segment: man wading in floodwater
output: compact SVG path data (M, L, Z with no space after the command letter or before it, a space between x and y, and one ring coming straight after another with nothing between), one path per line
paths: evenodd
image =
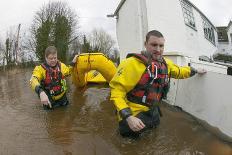
M126 60L122 61L118 68L117 72L113 78L110 83L111 91L111 99L116 107L119 121L119 131L122 136L127 137L133 137L135 138L139 136L139 134L148 129L154 128L158 126L160 122L160 113L159 104L161 100L165 97L169 89L170 77L178 79L182 79L191 77L197 73L202 74L206 73L206 71L202 69L195 69L191 67L187 66L183 67L178 66L170 60L163 57L164 47L165 40L163 36L159 31L154 30L147 33L146 38L145 45L146 51L142 51L140 54L132 53L128 54Z
M61 106L65 106L69 103L66 95L67 87L65 77L66 77L72 74L71 73L72 69L76 62L77 54L72 61L71 66L67 66L63 63L57 60L57 50L55 46L50 46L46 48L45 53L45 62L40 65L35 67L32 74L30 81L31 88L37 93L40 98L42 104L45 110L46 109L50 109L54 107Z

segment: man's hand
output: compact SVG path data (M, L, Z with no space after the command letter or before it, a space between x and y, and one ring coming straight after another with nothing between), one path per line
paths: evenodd
M138 118L133 116L130 116L126 119L131 130L135 132L138 131L139 131L145 127L144 123Z
M44 91L43 90L40 94L40 99L42 104L46 106L50 106L48 107L52 108L52 106L48 98L48 97Z
M206 70L202 68L198 68L197 71L197 73L202 75L203 74L207 73L207 71Z

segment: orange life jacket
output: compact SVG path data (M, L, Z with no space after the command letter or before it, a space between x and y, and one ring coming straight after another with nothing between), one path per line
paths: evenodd
M132 102L135 103L144 105L149 107L159 103L161 99L165 97L168 91L169 87L170 79L168 75L168 70L167 65L164 58L162 62L154 61L153 61L149 64L148 60L145 56L141 54L132 53L127 56L128 57L135 57L142 61L146 67L146 69L141 77L141 78L137 84L131 91L127 93L127 99Z

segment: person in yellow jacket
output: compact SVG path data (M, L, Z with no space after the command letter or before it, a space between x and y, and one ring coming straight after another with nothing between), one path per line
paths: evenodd
M120 134L124 137L132 137L136 138L144 131L148 129L154 128L159 125L161 112L159 108L159 104L161 100L165 97L167 93L169 88L170 78L182 79L190 77L197 73L200 74L204 74L206 71L203 69L195 69L191 67L187 66L183 67L178 66L170 60L163 57L164 46L165 40L162 34L159 31L153 30L147 33L146 38L145 45L146 51L143 51L139 54L131 53L127 55L127 59L121 62L113 79L110 81L111 95L110 99L112 100L116 108L119 122L119 130Z
M46 48L45 53L45 62L35 67L32 74L30 81L30 85L31 87L38 95L45 110L46 109L50 109L54 107L60 106L64 106L68 104L68 100L66 96L67 87L65 77L66 77L72 74L71 73L72 69L76 62L76 57L78 56L75 56L70 65L71 66L67 66L63 63L57 60L57 50L55 46L50 46Z

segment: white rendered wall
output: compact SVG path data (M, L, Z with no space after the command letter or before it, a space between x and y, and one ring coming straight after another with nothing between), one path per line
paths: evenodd
M117 35L120 51L121 60L125 58L128 52L137 52L144 48L143 45L146 29L149 31L155 29L161 31L166 39L165 49L166 53L171 52L175 52L194 57L202 55L210 56L218 49L204 37L202 22L200 14L194 10L194 14L196 22L197 31L193 30L185 25L181 6L179 0L164 0L160 1L156 0L126 0L119 12L119 17L117 23ZM194 67L202 67L208 70L207 74L203 76L197 75L191 78L182 80L172 80L172 85L167 99L171 104L179 106L183 108L183 110L207 122L211 125L220 129L224 133L232 138L232 117L230 117L232 110L232 106L230 96L232 84L232 76L225 75L226 73L226 67L218 66L218 65L195 61L192 59L186 59L182 56L169 55L168 57L172 58L174 62L180 65L187 65L189 61ZM143 16L147 14L147 19ZM138 6L142 4L146 4L144 8L144 5ZM217 35L215 31L215 37ZM142 10L146 13L140 11Z
M227 33L229 41L230 46L232 47L232 39L230 34L232 34L232 23L228 29Z
M186 25L184 22L183 14L181 5L179 0L164 0L160 1L156 0L126 0L120 10L117 22L117 37L119 46L120 54L120 58L124 59L129 52L138 52L144 49L143 43L144 45L145 36L148 31L156 29L163 33L166 40L165 47L165 52L180 52L187 56L196 57L202 55L211 56L217 49L217 39L216 42L216 47L204 37L204 33L203 29L202 20L200 13L193 8L194 15L196 24L196 31ZM215 37L217 37L217 34L215 30Z
M196 28L197 30L194 37L192 37L193 38L197 38L193 40L191 39L190 39L188 40L188 44L190 44L193 46L189 46L188 49L190 49L192 54L194 55L194 54L198 56L201 55L205 55L209 57L213 55L217 50L217 44L218 46L217 37L217 33L215 29L214 28L215 41L215 45L205 38L204 34L203 25L203 21L201 16L194 8L194 15L196 23ZM191 33L189 33L189 38L191 38L191 36ZM196 53L197 51L197 55Z
M189 62L193 68L203 68L207 70L207 73L203 75L196 75L190 78L186 79L181 79L177 80L175 79L171 79L171 85L169 93L168 93L166 102L172 105L180 107L185 111L189 113L197 118L206 122L220 131L225 135L226 135L228 140L232 142L232 119L231 115L232 109L231 94L232 80L232 76L227 75L227 67L215 64L191 59L179 55L170 54L164 57L171 59L175 63L181 66L186 66ZM217 132L215 129L210 131ZM221 134L220 132L215 134Z
M231 94L232 80L232 76L222 74L208 71L208 73L202 76L197 75L189 79L179 80L177 92L175 105L181 107L185 111L202 120L205 121L212 126L218 128L222 132L228 136L232 138L232 119L231 115L232 109Z
M232 54L232 40L231 36L232 32L232 25L229 26L231 27L229 27L227 32L228 38L228 42L229 40L228 44L226 44L220 43L219 47L217 48L219 48L219 52L222 52L220 50L223 48L227 50L224 52L231 54Z
M187 66L189 62L189 60L185 57L180 53L172 52L168 52L167 54L166 52L164 57L169 59L173 61L174 63L179 65L180 66ZM171 86L167 95L167 99L165 100L168 104L175 105L176 100L176 96L178 85L178 80L176 79L171 78L170 83Z
M200 13L193 8L193 13L195 18L196 26L196 30L194 30L185 24L183 16L182 8L179 0L171 0L173 1L167 0L157 1L151 0L147 0L148 27L148 30L156 29L161 31L164 35L166 39L165 51L170 52L180 52L188 56L197 57L201 55L205 55L209 56L213 54L218 48L215 46L204 37L204 33L203 29L202 20ZM216 31L214 33L216 38Z
M185 52L186 50L185 44L186 46L185 26L184 21L182 17L183 16L179 0L161 0L163 1L155 0L146 0L147 7L148 23L148 31L153 30L155 29L160 31L164 36L166 41L165 46L165 51L168 52Z
M145 5L145 1L135 0L126 0L121 8L119 12L116 26L117 30L117 38L119 46L120 54L120 60L124 59L129 52L138 52L142 50L143 49L144 35L143 33L146 33L147 31L146 10Z
M228 42L219 42L218 45L218 52L226 54L228 53L232 54L232 47L230 43Z
M173 53L169 52L171 53L166 53L165 58L171 59L174 63L180 66L188 66L188 64L195 68L203 68L208 71L214 72L226 75L227 73L227 67L221 65L205 62L189 58L190 57L186 57L178 53ZM179 81L181 81L182 80L172 79L171 80L171 86L169 92L167 96L166 102L172 105L175 105L176 101L177 90Z

